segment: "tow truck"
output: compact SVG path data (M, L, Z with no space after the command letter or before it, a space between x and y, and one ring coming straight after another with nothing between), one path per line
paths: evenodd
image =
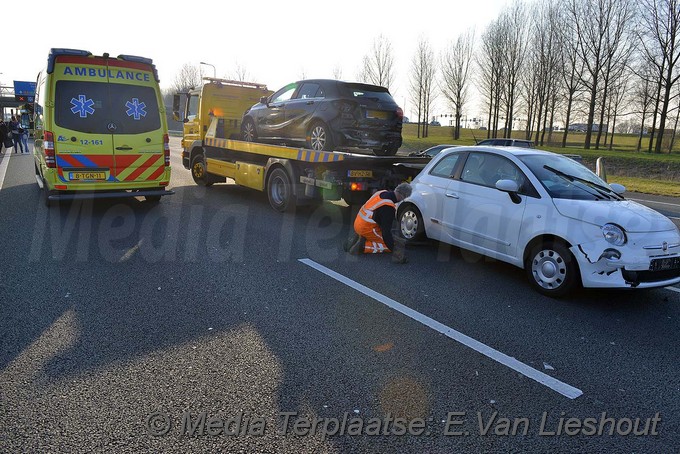
M173 115L176 121L183 121L182 156L183 166L190 171L197 185L209 186L231 179L238 185L265 192L273 209L281 212L293 210L297 206L343 199L349 206L364 203L375 190L395 188L401 181L409 181L430 161L428 157L378 156L342 151L318 151L281 145L240 141L241 115L251 106L272 93L262 84L205 77L200 87L175 94L173 98ZM181 110L184 114L180 120Z

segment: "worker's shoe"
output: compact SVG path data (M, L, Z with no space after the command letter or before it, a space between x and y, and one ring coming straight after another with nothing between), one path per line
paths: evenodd
M360 237L356 232L352 232L352 233L348 239L347 239L343 245L344 252L348 252L353 245L358 241L359 241Z
M363 254L365 247L365 243L366 241L364 237L359 237L358 241L357 241L349 248L348 252L353 255L358 255Z

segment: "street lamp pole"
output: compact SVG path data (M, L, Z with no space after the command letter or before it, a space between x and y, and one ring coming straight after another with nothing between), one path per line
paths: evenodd
M201 65L205 65L210 66L213 68L214 78L216 78L216 70L215 66L209 63L204 62L200 62Z

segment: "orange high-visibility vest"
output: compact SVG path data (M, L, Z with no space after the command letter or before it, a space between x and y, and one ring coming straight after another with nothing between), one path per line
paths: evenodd
M379 208L385 206L390 206L396 210L396 204L390 199L383 199L379 196L385 191L379 191L374 194L360 209L354 223L354 228L355 232L366 239L364 253L376 253L391 252L384 242L381 229L373 219L374 212Z

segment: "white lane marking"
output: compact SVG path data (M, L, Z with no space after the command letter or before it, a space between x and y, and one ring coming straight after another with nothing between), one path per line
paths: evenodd
M480 353L561 394L571 399L575 399L583 394L581 390L558 380L488 346L439 322L393 300L369 288L309 259L299 259L299 261L354 289L404 315Z
M0 165L0 190L2 189L4 182L4 180L9 163L10 159L12 155L10 151L12 149L8 149L6 150L5 151L4 156Z
M673 287L664 287L667 289L675 292L680 293L680 289Z
M644 202L654 204L668 205L671 206L680 207L680 204L676 204L672 203L664 202L650 200L629 198L628 200L631 200L639 202Z

